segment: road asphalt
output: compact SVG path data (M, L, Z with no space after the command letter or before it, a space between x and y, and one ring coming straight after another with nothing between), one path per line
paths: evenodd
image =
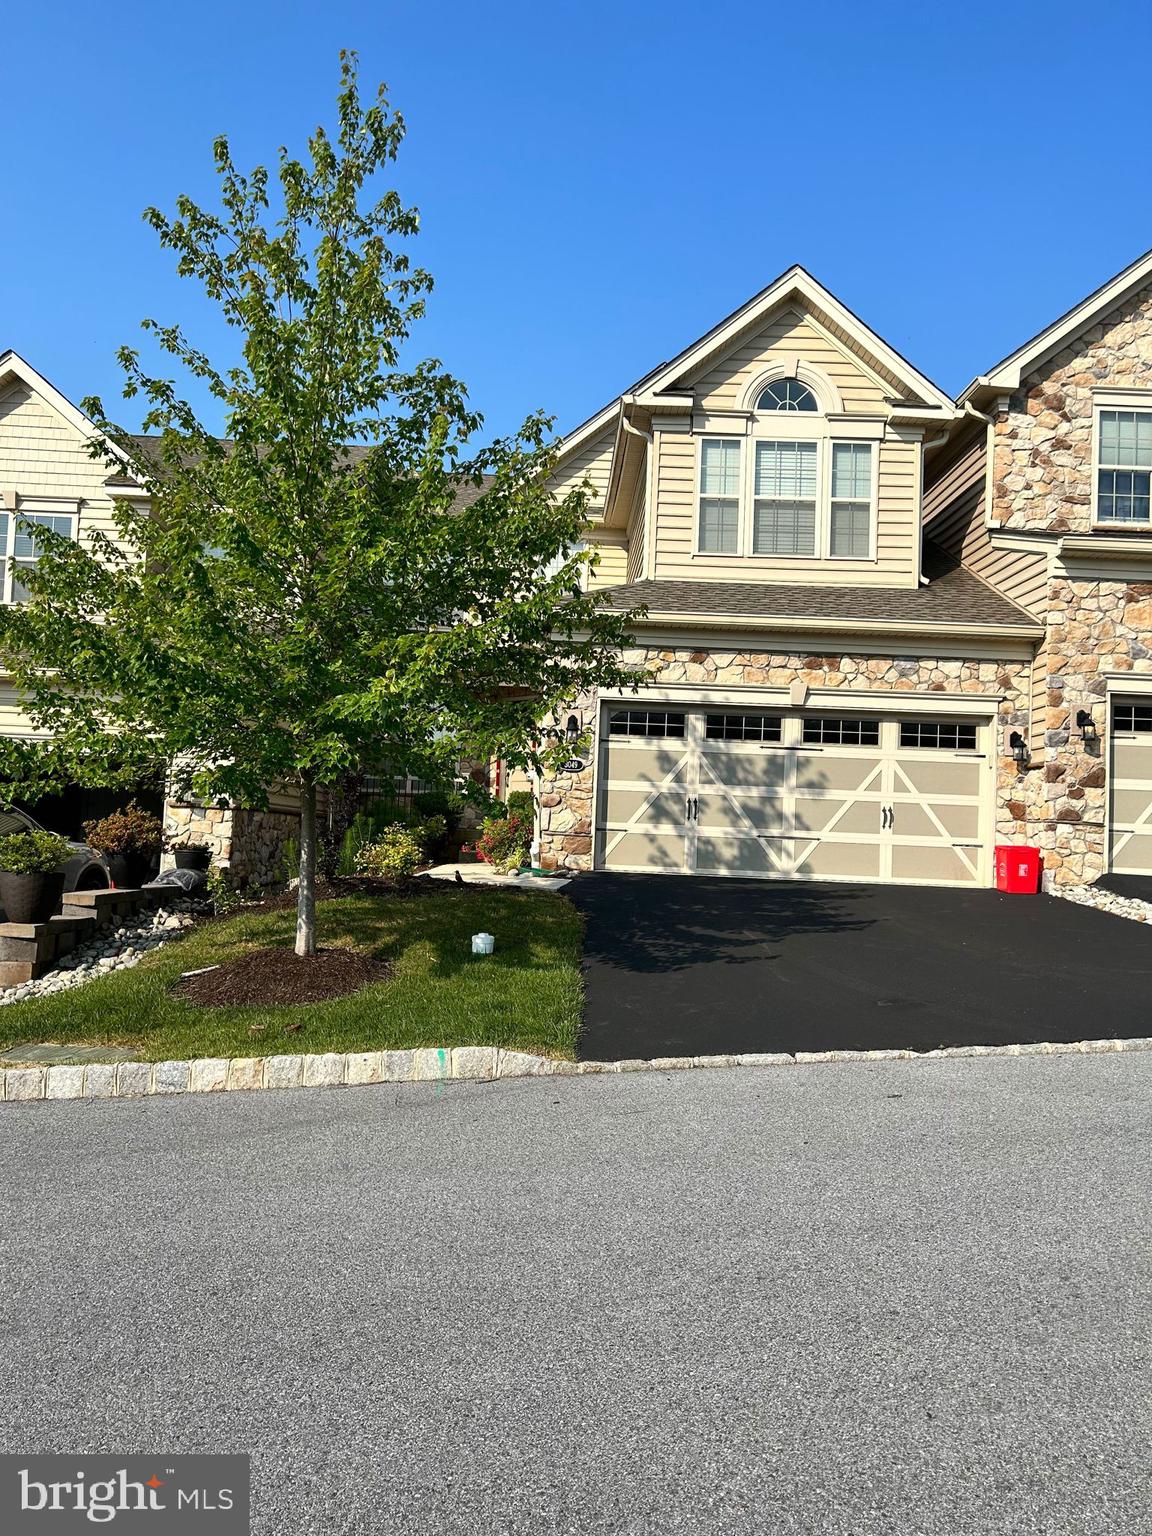
M0 1113L3 1188L0 1434L5 1451L250 1451L257 1533L457 1533L854 1536L1147 1536L1152 1455L1149 1153L1152 1053L726 1070L105 1102L5 1105Z

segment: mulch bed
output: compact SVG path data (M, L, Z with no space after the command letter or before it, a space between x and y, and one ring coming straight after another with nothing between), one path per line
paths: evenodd
M393 970L388 963L357 950L342 948L320 949L314 957L300 959L289 946L269 949L259 949L198 974L180 980L173 989L175 995L201 1006L283 1005L321 1002L353 993L370 984L388 979Z

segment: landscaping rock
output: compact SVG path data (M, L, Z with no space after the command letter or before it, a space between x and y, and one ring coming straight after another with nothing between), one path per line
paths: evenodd
M40 1099L44 1097L46 1069L37 1067L10 1069L4 1073L5 1083L5 1098L8 1102Z
M0 1007L37 997L52 995L136 964L146 954L177 937L195 924L197 914L204 909L177 896L165 907L143 911L130 920L120 920L113 929L104 932L60 959L53 970L36 980L0 990Z
M350 1053L347 1057L345 1081L350 1085L377 1083L382 1080L383 1067L382 1052L374 1052Z
M264 1062L264 1087L269 1088L289 1088L297 1086L301 1083L303 1071L303 1056L299 1055L268 1056Z
M263 1058L234 1058L228 1064L226 1088L230 1091L240 1091L260 1089L263 1085L264 1062Z
M498 1050L492 1047L466 1047L453 1049L451 1053L452 1063L452 1077L460 1079L490 1080L495 1077L498 1060Z

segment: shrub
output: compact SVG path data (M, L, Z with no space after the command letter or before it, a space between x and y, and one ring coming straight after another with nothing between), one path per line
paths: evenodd
M441 788L415 793L412 798L413 809L422 817L429 817L439 815L447 815L450 809L450 794Z
M496 866L526 863L529 856L532 833L532 818L521 811L510 810L503 818L491 817L484 821L476 841L476 850L481 859Z
M0 869L15 874L50 873L70 857L71 849L68 840L59 835L38 829L0 837Z
M237 911L242 904L242 898L239 892L231 882L226 871L218 866L214 866L208 871L206 893L212 903L214 914L218 916L227 916Z
M374 841L364 844L356 855L356 872L368 877L402 879L413 874L425 860L425 851L421 837L411 828L398 823L386 829Z
M281 855L280 877L286 885L298 877L299 869L299 844L296 838L286 838L282 846Z
M443 851L449 837L449 820L445 814L429 815L416 827L412 829L417 837L421 840L426 855L431 856Z
M505 803L509 814L515 811L524 813L530 818L534 817L535 805L534 796L532 790L517 790L509 792Z
M132 802L126 807L97 820L85 822L83 826L88 845L95 851L107 856L138 855L143 858L151 858L159 851L162 841L162 824L159 818Z

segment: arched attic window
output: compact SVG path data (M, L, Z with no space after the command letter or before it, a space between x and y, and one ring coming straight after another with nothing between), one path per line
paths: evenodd
M818 412L820 407L814 392L797 378L780 378L767 385L758 398L756 408L757 412Z

